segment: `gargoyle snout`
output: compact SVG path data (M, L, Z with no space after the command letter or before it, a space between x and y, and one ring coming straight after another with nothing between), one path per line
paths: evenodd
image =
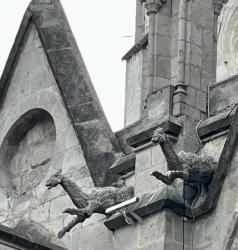
M166 139L165 134L163 128L159 128L155 130L153 135L152 138L151 142L154 144L161 143L165 142Z
M48 190L55 187L59 184L61 183L61 178L52 178L47 181L46 182L45 186L49 189Z
M48 182L47 180L45 185L48 189L49 191L52 187L53 189L53 186L50 181L49 179Z

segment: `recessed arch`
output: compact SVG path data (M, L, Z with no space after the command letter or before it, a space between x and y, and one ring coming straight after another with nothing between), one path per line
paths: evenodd
M219 17L218 22L218 33L217 56L217 80L219 81L227 78L233 75L238 74L238 20L238 0L229 0L224 6Z
M56 130L53 118L48 112L42 109L35 109L27 112L18 119L11 127L5 137L0 149L0 181L1 189L0 191L6 198L24 195L33 191L34 188L39 185L47 174L51 161L55 146L56 136Z

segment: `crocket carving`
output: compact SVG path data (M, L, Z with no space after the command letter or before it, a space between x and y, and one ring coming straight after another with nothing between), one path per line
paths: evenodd
M76 225L83 222L88 218L94 213L105 214L105 210L110 207L120 203L133 197L133 191L134 193L133 187L127 187L125 186L120 188L114 187L106 187L96 188L92 189L90 193L87 194L72 181L68 178L62 175L61 172L57 172L57 173L51 176L46 183L46 186L50 189L60 184L70 197L72 201L77 208L67 208L62 212L77 216L66 226L58 233L58 237L61 238L68 232Z
M159 143L167 162L168 170L166 174L163 174L157 171L152 172L151 175L168 185L171 185L175 179L179 178L189 183L205 184L210 182L213 176L214 171L217 165L217 164L213 158L209 157L200 156L196 154L187 152L183 152L183 151L178 154L174 151L173 146L168 137L162 128L155 129L152 139L152 143L156 145Z

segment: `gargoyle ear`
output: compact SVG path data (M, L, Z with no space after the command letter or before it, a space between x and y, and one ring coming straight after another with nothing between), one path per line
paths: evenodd
M62 169L60 169L55 173L57 174L61 174L62 173Z

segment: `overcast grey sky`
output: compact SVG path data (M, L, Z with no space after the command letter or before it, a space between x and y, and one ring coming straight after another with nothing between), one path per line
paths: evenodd
M91 1L79 0L61 0L67 16L90 75L107 117L114 131L121 129L123 125L124 99L125 79L125 62L121 62L121 58L133 44L134 37L129 38L124 36L134 36L135 12L135 0L104 0L100 1L96 0ZM1 36L0 45L0 75L5 65L6 61L20 24L22 18L30 0L0 0L0 32Z

